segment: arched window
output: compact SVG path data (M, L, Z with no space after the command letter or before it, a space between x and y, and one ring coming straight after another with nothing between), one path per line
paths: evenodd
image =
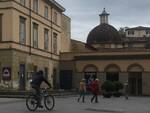
M105 70L106 74L106 80L115 81L119 81L119 74L120 70L119 66L118 66L115 64L111 64L107 66L106 66Z

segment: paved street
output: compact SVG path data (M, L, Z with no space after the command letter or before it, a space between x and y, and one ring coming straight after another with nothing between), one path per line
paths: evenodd
M69 97L62 97L56 98L56 105L54 109L54 110L51 111L51 113L150 113L150 97L130 97L129 100L125 100L123 97L119 98L115 98L107 99L100 96L99 99L99 103L90 103L90 98L88 95L86 98L86 103L77 103L77 96L71 96ZM30 111L28 111L25 105L25 100L21 99L13 99L5 98L7 99L1 98L0 99L0 113L30 113ZM44 109L39 109L35 112L38 113L43 113L50 112Z

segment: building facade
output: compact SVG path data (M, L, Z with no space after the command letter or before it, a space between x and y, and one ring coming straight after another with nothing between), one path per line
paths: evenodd
M137 26L139 27L130 28L126 29L126 37L150 37L150 27Z
M121 37L119 33L113 26L108 23L109 21L108 17L109 15L104 9L100 15L100 24L95 27L89 32L86 43L75 40L70 40L71 34L71 19L62 13L66 10L54 0L1 0L0 3L0 85L11 88L16 89L22 90L26 90L30 89L29 83L28 81L31 76L33 72L40 70L44 70L44 73L47 78L52 84L54 89L74 89L78 88L78 84L81 79L84 78L87 80L91 77L95 78L99 78L102 84L105 80L120 81L123 83L128 80L129 82L129 91L131 95L150 95L150 82L149 84L150 76L150 54L149 27L139 27L126 29L125 33L126 35L125 37Z
M0 3L0 84L11 88L23 90L29 89L29 85L28 80L33 72L37 71L41 69L44 70L45 75L52 84L55 89L58 85L57 84L59 80L59 68L60 52L69 49L66 47L62 47L62 40L65 39L63 36L70 36L70 31L63 31L62 26L65 26L62 24L70 24L70 18L64 15L63 12L66 10L59 4L53 0L1 0Z
M113 26L108 23L108 16L109 14L104 9L102 13L100 15L100 20L101 18L100 24L93 28L89 33L86 43L74 40L71 41L71 52L66 52L61 54L60 71L60 87L64 89L74 88L78 88L79 82L82 78L86 79L87 82L90 77L97 78L99 78L101 82L101 85L104 81L108 80L115 81L119 81L123 83L128 80L129 82L129 93L132 95L150 95L150 82L149 84L150 76L150 50L144 47L147 42L149 37L145 38L144 34L141 36L137 35L134 37L129 37L129 35L126 35L126 37L121 37L118 32ZM142 40L138 40L140 39L137 37L142 37ZM125 32L129 32L130 28Z

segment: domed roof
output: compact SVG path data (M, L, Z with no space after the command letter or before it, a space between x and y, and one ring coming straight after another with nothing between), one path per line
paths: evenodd
M101 24L97 26L92 30L91 31L88 36L87 40L87 44L94 44L101 43L116 42L121 41L120 35L119 34L117 30L112 26L106 23L101 23Z

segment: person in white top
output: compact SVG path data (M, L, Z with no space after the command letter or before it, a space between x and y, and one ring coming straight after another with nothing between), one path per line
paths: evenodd
M125 81L124 86L124 93L125 99L128 99L128 94L129 88L128 81L129 80Z

